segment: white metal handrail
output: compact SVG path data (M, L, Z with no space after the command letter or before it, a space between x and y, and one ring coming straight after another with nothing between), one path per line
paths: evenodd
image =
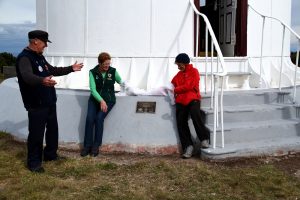
M206 15L199 12L194 3L193 0L190 0L190 4L194 12L197 16L196 29L197 30L196 37L196 58L199 54L198 49L199 27L199 18L202 17L206 25L206 32L205 36L206 40L205 47L205 52L206 57L205 61L205 93L206 91L207 70L208 58L208 33L210 34L211 40L211 82L211 106L214 110L213 140L213 148L216 148L216 132L219 121L219 103L220 105L220 110L221 136L222 148L224 148L224 140L223 105L223 98L224 82L224 78L227 74L226 66L225 63L224 58L217 40L211 25ZM217 62L217 70L215 73L213 70L213 55L214 47L218 55ZM221 88L220 101L219 98L219 88ZM221 65L221 72L219 69L219 61ZM219 80L221 77L221 84L219 84Z
M260 62L260 87L262 83L262 62L263 52L264 36L265 22L266 18L277 21L282 24L283 28L282 49L281 47L281 64L280 68L279 85L279 89L281 92L281 82L283 70L283 60L284 42L286 30L289 30L298 40L298 46L296 60L296 67L294 77L294 85L293 100L294 104L296 102L295 97L296 99L296 84L297 72L299 55L300 37L294 30L285 23L279 19L275 17L264 15L259 12L255 9L249 4L248 3L248 7L252 9L252 10L263 18L262 33L261 53Z
M197 16L201 16L202 17L210 34L212 41L213 44L216 49L218 55L220 59L221 67L222 65L222 72L217 72L213 74L220 76L225 76L227 75L227 71L225 65L226 67L223 55L221 51L220 47L213 30L211 25L207 17L207 16L202 13L199 12L193 2L193 0L190 0L190 4L192 7L192 8ZM197 28L197 33L198 31L198 26ZM198 36L199 35L195 36L198 37ZM196 53L198 53L197 51Z

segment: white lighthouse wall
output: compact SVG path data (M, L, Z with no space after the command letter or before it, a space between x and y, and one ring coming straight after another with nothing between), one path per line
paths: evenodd
M290 60L290 38L291 34L287 28L285 32L284 42L282 44L283 34L283 25L279 22L266 17L265 22L263 47L261 48L262 36L263 18L255 12L250 8L248 9L247 46L247 53L249 58L251 62L251 66L254 72L258 74L260 73L260 61L261 49L262 49L263 60L262 64L262 75L265 82L265 87L278 87L279 83L279 75L281 63L281 58L282 50L283 48L283 55L285 60ZM291 22L291 0L282 1L280 0L249 0L248 3L261 14L279 19L287 25L290 26ZM291 85L291 77L289 78L286 76L282 76L282 86L287 86ZM282 66L285 68L290 68L286 66Z
M45 53L49 62L54 65L69 65L76 61L84 62L85 66L82 72L72 74L68 76L57 79L59 87L88 89L88 71L97 64L97 57L99 53L104 51L110 53L113 58L113 67L117 68L122 78L130 81L131 85L141 88L146 89L158 87L167 83L172 76L176 73L176 68L174 65L174 57L181 52L185 52L192 55L193 51L193 22L194 24L193 13L187 0L166 0L162 1L158 0L112 0L108 1L100 0L39 0L37 3L37 27L49 31L49 40L53 41L49 45ZM167 58L173 58L171 61ZM168 66L170 62L172 66Z
M258 0L249 0L249 4L255 9L262 14L276 18L280 19L282 21L286 24L290 26L291 22L291 0L282 1L280 0L266 0L262 1ZM280 22L272 20L266 18L264 33L265 38L263 46L263 56L281 56L282 43L281 43L283 36L283 27ZM250 8L248 14L248 30L247 34L248 54L249 57L255 57L260 56L261 44L262 29L263 23L263 18L256 13ZM290 55L290 31L286 30L284 46L284 55Z

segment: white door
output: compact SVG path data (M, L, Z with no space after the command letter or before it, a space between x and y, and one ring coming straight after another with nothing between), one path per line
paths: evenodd
M234 47L236 43L235 25L236 23L236 14L237 0L219 0L219 29L219 41L223 55L228 57L233 56L234 56Z

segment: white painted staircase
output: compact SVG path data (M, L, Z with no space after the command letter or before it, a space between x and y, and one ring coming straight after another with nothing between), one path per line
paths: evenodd
M274 89L267 90L252 90L246 91L224 92L224 121L225 147L221 149L221 134L219 130L217 132L217 146L215 149L211 148L202 150L202 156L205 157L215 159L220 159L230 157L252 156L288 153L290 151L300 151L300 120L298 115L299 109L297 105L293 104L289 92L292 89L286 89L285 97L283 98L281 93ZM213 126L213 115L212 111L209 107L209 97L204 97L202 101L202 108L207 114L207 123L211 130Z

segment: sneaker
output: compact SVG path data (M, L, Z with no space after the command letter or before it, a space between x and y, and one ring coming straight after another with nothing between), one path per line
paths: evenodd
M205 149L208 148L209 148L209 141L207 140L203 140L201 143L201 148Z
M92 156L94 157L98 156L99 152L99 147L93 147L91 153Z
M88 155L89 155L90 151L90 148L83 148L80 154L83 158L84 157Z
M192 157L193 149L194 149L192 145L189 145L186 149L184 154L181 156L184 158L188 158Z

